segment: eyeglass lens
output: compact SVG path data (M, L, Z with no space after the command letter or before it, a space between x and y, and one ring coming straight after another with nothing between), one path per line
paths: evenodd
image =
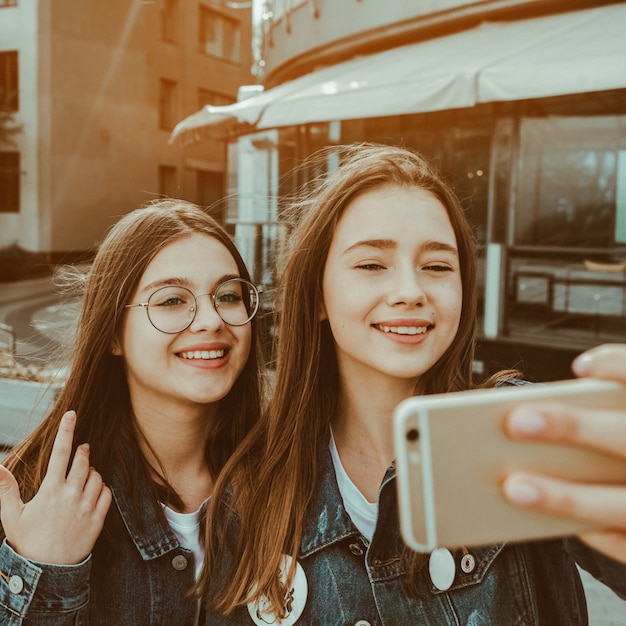
M158 330L167 333L173 333L180 332L188 327L194 320L197 309L196 298L192 292L185 287L177 286L165 286L156 291L149 297L147 310L150 321ZM244 325L254 317L258 307L258 293L254 285L242 279L231 279L219 285L212 297L212 303L218 314L225 323L235 326ZM201 294L210 296L212 294Z

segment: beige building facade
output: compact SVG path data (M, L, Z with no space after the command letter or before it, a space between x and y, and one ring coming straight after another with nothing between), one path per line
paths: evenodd
M117 217L148 201L162 196L181 197L209 207L223 196L226 155L224 143L212 140L186 151L167 142L175 122L207 103L221 105L235 102L239 85L251 82L251 19L249 6L217 0L111 0L107 2L55 0L0 0L0 90L18 92L10 106L21 131L0 147L0 248L13 245L55 256L94 248Z

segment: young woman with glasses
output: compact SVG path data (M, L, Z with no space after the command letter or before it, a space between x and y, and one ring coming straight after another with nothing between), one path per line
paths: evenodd
M206 506L216 477L233 450L257 420L261 401L256 319L260 295L231 239L214 220L197 207L179 200L159 201L126 215L113 227L99 249L88 276L69 376L49 416L25 441L11 452L0 471L1 522L4 541L0 549L0 621L4 624L142 624L163 625L204 623L198 601L189 596L203 563L202 531Z
M366 626L422 624L586 624L586 604L576 562L626 595L626 567L589 545L626 562L626 485L610 490L522 475L510 476L507 495L520 503L566 514L594 517L616 530L576 539L487 546L437 553L436 559L410 551L402 541L398 519L392 426L393 409L407 396L471 389L476 311L475 254L472 232L456 197L422 158L405 149L371 144L333 149L338 168L317 184L295 208L291 247L281 279L279 299L280 320L275 391L265 414L225 467L212 498L207 538L207 565L199 581L199 591L211 600L211 624L353 625ZM594 414L591 428L582 429L583 413L543 408L541 428L536 416L519 414L510 424L510 433L527 438L560 438L582 446L592 444L626 459L626 415ZM591 352L576 363L581 373L626 381L626 347ZM471 440L466 454L475 453Z

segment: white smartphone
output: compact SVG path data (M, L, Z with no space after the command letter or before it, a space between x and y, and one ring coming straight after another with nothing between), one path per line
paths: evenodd
M570 480L607 484L626 483L626 461L589 449L546 443L513 441L504 432L502 426L504 415L516 404L533 401L567 402L577 407L626 409L626 387L616 382L592 379L577 379L550 383L494 388L408 398L397 406L394 418L394 434L401 531L405 542L416 551L429 552L439 547L453 548L570 535L594 528L593 524L515 507L503 498L500 485L506 473L520 469L543 473Z

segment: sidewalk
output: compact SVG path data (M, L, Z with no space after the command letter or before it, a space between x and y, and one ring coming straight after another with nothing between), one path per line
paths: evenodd
M58 299L58 294L55 293L51 277L45 277L21 281L9 282L0 282L0 322L8 324L10 319L15 313L38 302L51 302Z
M66 305L60 306L61 296L55 289L51 277L47 277L14 282L0 283L0 323L10 326L15 334L15 355L19 361L26 364L31 363L45 364L48 356L59 352L59 345L64 345L73 329L75 310L70 317ZM8 337L4 332L0 338L0 347L7 347Z
M614 594L608 587L597 581L586 572L579 569L585 590L588 605L590 626L622 626L626 625L626 602Z
M31 297L44 294L44 293L49 295L53 293L52 277L41 277L22 281L4 282L0 282L0 307L10 303L30 298Z
M2 359L3 376L0 380L0 446L8 446L23 438L31 431L47 412L53 393L47 382L31 382L19 379L18 372L23 375L25 371L39 379L48 380L50 373L57 370L52 364L58 361L62 343L59 336L53 338L45 327L45 316L58 307L59 295L55 292L51 277L14 282L0 283L0 322L10 327L14 333L15 343L10 346L12 336L6 332L0 333L0 349L13 348L13 355Z

